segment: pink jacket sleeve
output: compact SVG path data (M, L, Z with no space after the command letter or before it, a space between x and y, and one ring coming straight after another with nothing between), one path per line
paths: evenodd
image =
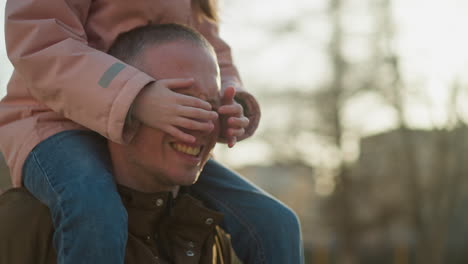
M154 79L142 72L104 53L88 46L84 25L92 0L9 0L6 6L5 29L7 51L9 58L32 96L56 112L61 113L67 118L101 134L109 139L119 143L127 143L131 136L123 133L126 115L131 104L138 93L143 87Z
M218 24L207 19L202 19L199 22L198 29L213 46L215 49L217 55L218 63L220 67L222 86L222 90L232 85L236 90L236 99L244 108L244 114L248 117L250 121L243 137L237 140L242 140L253 135L258 126L261 114L259 105L255 98L248 92L244 88L238 72L233 62L231 54L231 49L227 43L219 37L219 33Z

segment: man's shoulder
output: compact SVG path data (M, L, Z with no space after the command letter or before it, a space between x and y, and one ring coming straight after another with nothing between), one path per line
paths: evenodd
M34 263L40 256L42 260L54 258L49 258L53 252L51 248L52 243L53 227L48 208L35 198L24 188L15 188L8 190L0 195L0 238L0 264L7 263ZM48 261L39 263L53 263Z

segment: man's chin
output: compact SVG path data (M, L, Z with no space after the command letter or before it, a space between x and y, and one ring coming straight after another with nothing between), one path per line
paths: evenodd
M187 186L193 185L198 179L200 173L197 171L198 172L182 173L184 174L174 175L171 178L171 179L174 184L174 185Z

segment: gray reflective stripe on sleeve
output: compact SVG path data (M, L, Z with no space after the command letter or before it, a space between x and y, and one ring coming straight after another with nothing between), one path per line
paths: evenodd
M102 76L98 83L101 87L106 88L108 87L111 82L117 75L117 74L125 68L125 64L118 62L116 63L115 63L111 66L109 68Z

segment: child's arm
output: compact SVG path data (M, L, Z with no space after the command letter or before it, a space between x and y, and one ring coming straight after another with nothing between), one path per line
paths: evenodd
M124 129L127 115L131 104L143 88L156 89L156 85L151 85L155 80L150 76L128 65L105 53L92 48L88 44L88 40L84 28L92 1L88 0L8 0L6 7L6 18L5 29L7 52L16 72L24 80L31 95L54 111L62 114L69 119L99 133L117 143L127 143L134 134L135 129ZM154 112L146 113L147 125L152 127L173 128L172 120L154 118L159 110L153 108ZM199 98L188 98L189 105L200 105L204 103ZM179 96L176 92L166 90L166 97L173 98ZM161 124L157 122L168 122L168 124ZM176 132L172 131L165 131L171 134Z
M7 53L15 69L27 83L29 91L35 98L55 111L76 122L98 132L116 142L124 142L123 129L126 116L130 105L137 94L145 85L153 81L153 78L133 68L102 52L96 50L88 46L86 33L83 27L92 1L88 0L73 1L57 0L27 0L15 1L9 0L6 5L6 15L5 30Z

